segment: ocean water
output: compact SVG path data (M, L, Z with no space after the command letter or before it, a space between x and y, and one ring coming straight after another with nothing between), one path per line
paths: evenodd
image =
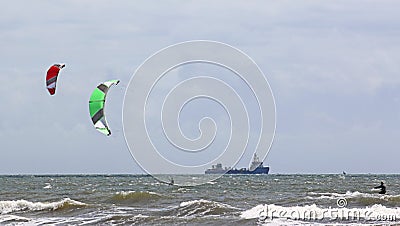
M0 176L0 224L23 225L128 225L136 224L141 225L324 225L391 225L400 224L400 175L318 175L226 175L214 181L198 186L177 187L161 183L150 176L140 175L62 175L30 176ZM379 185L380 181L384 181L387 187L387 194L381 195L371 191L371 187ZM188 175L188 177L201 179L204 175Z

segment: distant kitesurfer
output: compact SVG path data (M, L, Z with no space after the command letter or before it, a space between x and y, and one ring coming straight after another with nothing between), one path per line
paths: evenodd
M380 186L373 187L376 189L380 189L379 194L385 194L386 192L386 187L382 181Z
M174 180L171 176L169 185L174 185Z

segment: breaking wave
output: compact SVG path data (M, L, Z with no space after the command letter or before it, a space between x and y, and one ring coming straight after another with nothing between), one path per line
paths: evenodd
M23 217L12 215L0 215L0 224L7 224L11 222L26 222L30 221L30 219L25 217Z
M238 209L227 204L201 199L199 200L195 200L183 202L180 203L180 205L172 210L172 214L179 217L187 217L208 216L219 216L224 215L230 213L234 211L238 211Z
M69 198L64 198L63 200L55 202L32 202L24 200L8 201L0 201L0 213L3 214L7 214L15 212L24 211L32 211L53 210L58 210L76 207L85 206L86 206L86 204L78 201L73 200Z
M330 222L340 222L344 223L355 222L370 222L372 223L381 222L400 223L400 207L393 208L389 208L379 204L372 205L371 207L359 208L323 208L316 205L294 206L288 206L288 207L271 204L272 205L258 205L248 210L241 212L241 218L246 219L257 219L261 222L269 222L277 220L281 221L286 219L289 225L294 221L305 222L319 222L323 223Z
M144 202L153 200L157 200L166 197L166 196L154 192L142 191L120 191L122 192L118 192L112 197L112 201L117 202Z
M347 192L343 194L337 193L333 193L323 192L321 193L309 192L307 198L310 199L316 200L327 199L335 200L341 198L345 198L347 201L352 202L358 202L364 205L383 204L393 206L399 206L400 204L400 195L389 195L385 194L385 195L380 194L364 193L356 191L355 192L347 191Z

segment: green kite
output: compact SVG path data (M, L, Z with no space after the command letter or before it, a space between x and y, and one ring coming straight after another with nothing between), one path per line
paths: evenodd
M108 126L105 115L104 111L105 103L106 96L109 89L112 85L117 85L119 82L119 80L109 80L97 86L97 87L92 93L90 97L89 104L89 108L90 116L95 127L98 131L108 136L112 134Z

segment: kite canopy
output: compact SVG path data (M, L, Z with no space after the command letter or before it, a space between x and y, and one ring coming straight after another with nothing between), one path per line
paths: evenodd
M46 79L46 85L50 95L54 95L55 94L57 78L60 70L64 67L65 67L65 64L54 64L48 69Z
M98 131L108 136L112 134L108 126L105 116L104 109L106 96L108 91L111 86L115 84L116 86L119 82L119 80L109 80L97 86L97 88L93 91L89 101L89 108L90 116L95 127Z

